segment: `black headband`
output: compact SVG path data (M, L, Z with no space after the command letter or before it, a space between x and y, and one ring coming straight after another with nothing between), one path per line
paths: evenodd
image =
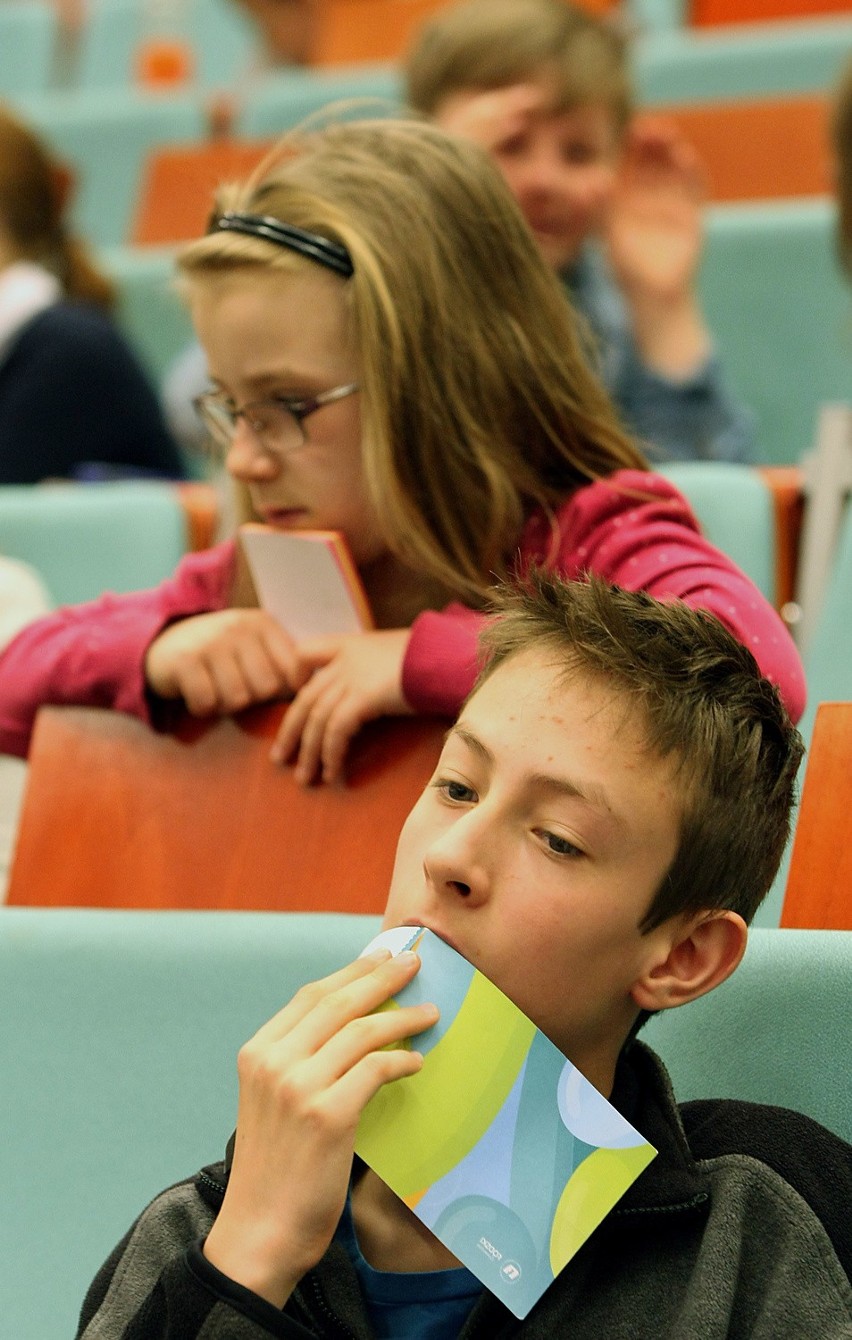
M227 213L212 220L210 231L230 231L257 237L293 250L347 278L353 274L354 270L351 258L345 247L317 234L311 233L270 216L261 216L239 213Z

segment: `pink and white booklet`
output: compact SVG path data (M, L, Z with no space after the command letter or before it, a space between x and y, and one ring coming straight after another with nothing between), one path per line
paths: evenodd
M418 974L385 1008L431 1001L442 1011L438 1023L412 1041L425 1057L419 1073L383 1087L365 1107L357 1131L355 1151L422 1221L517 1317L524 1318L553 1280L655 1156L656 1151L499 989L434 933L420 927L403 927L381 933L363 952L384 945L395 954L412 947L422 959Z
M262 524L249 523L240 527L239 536L262 607L270 612L297 642L310 637L356 633L371 628L373 621L363 586L343 535L330 531L284 532Z

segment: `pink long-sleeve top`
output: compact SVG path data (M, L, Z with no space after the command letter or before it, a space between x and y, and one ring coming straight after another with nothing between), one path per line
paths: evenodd
M678 599L716 615L753 653L764 674L777 684L792 719L799 720L805 705L804 675L798 653L778 614L733 562L704 539L688 503L665 478L641 471L620 471L604 480L582 486L556 511L556 543L549 520L540 512L533 512L520 537L515 569L520 574L533 563L545 563L570 580L592 571L615 585L665 599ZM42 704L70 704L109 707L152 721L152 703L144 681L144 658L148 646L165 626L178 619L226 607L236 559L233 541L185 558L171 578L152 590L121 595L106 594L93 602L60 610L27 626L0 655L0 751L25 756L37 711ZM456 602L441 610L422 613L413 623L403 666L403 691L414 711L453 716L471 687L476 671L476 644L484 616Z

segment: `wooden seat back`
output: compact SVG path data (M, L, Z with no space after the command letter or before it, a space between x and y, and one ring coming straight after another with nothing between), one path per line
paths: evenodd
M30 755L30 768L7 896L11 904L98 907L381 912L384 907L400 826L434 770L446 724L434 719L388 718L369 724L354 741L346 783L303 788L294 781L291 768L274 766L267 756L284 709L280 704L251 709L236 717L200 722L187 717L172 734L156 733L138 720L116 712L88 708L46 707L39 712Z
M216 138L196 143L161 145L149 151L142 170L130 241L135 246L160 246L191 240L203 235L212 210L216 190L223 182L244 180L261 161L271 146L272 141Z
M793 95L789 94L741 99L659 105L639 115L673 122L697 151L705 169L707 198L712 203L779 199L830 194L833 188L830 140L831 101L825 93Z
M792 20L809 20L837 15L849 15L849 0L691 0L688 10L688 21L694 27L714 27L719 25L761 23Z
M849 814L852 803L852 702L824 702L818 707L809 751L781 917L781 926L787 928L852 930L852 837L849 826Z

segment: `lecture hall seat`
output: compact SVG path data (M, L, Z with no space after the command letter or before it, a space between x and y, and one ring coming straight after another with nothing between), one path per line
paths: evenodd
M698 153L704 172L707 201L719 204L736 201L784 199L831 194L834 185L830 146L831 101L824 92L805 94L786 94L760 97L664 103L640 112L637 122L662 120L674 124Z
M805 767L803 784L781 914L781 927L828 930L852 930L852 839L850 835L849 814L852 803L852 702L821 702L817 709Z
M294 781L292 768L272 765L267 756L284 708L280 703L253 708L235 717L198 721L186 716L170 733L157 733L136 719L117 712L87 708L47 707L39 711L30 753L30 766L7 893L9 904L99 907L380 912L385 902L399 828L434 770L448 723L434 718L385 718L367 725L352 744L345 782L303 788Z
M687 6L687 18L689 23L696 28L790 20L804 21L835 15L849 15L849 0L692 0Z
M106 589L121 593L150 587L169 577L190 546L205 533L203 516L211 509L208 489L193 490L168 481L119 480L94 483L67 482L0 486L0 552L29 563L40 573L55 603L74 604L96 598Z
M77 1312L91 1277L147 1201L162 1188L221 1156L235 1121L237 1049L302 986L352 961L376 933L378 917L306 914L140 912L0 908L0 1017L15 1024L0 1030L0 1090L6 1100L0 1158L4 1207L0 1220L0 1283L5 1333L17 1340L65 1340L74 1333ZM731 980L701 1000L651 1021L644 1034L669 1065L679 1098L728 1096L782 1104L806 1112L847 1138L852 1138L849 1074L852 933L773 931L753 932L743 963Z
M162 246L195 239L204 235L213 208L216 189L225 182L246 180L272 146L273 141L215 138L195 144L160 145L150 151L143 166L133 217L130 244L135 247Z

